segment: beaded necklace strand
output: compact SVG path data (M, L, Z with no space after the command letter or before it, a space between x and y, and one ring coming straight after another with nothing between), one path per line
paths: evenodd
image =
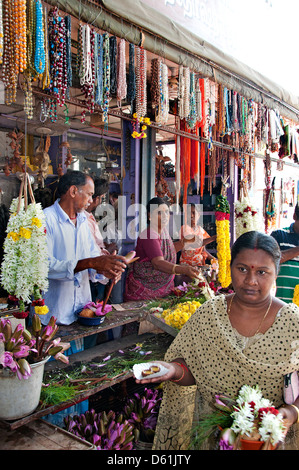
M136 58L136 109L137 117L139 118L146 115L147 109L147 84L146 80L147 76L147 57L146 50L142 47L137 47Z
M3 28L5 40L4 42L3 57L2 75L4 84L6 89L6 94L5 98L6 104L10 105L16 101L17 80L18 75L17 70L15 66L15 53L14 55L15 47L14 20L14 12L13 5L11 0L3 0Z
M126 71L126 49L125 51L126 41L123 39L121 39L118 44L117 61L117 101L119 106L121 105L121 101L125 99L126 99L127 94Z
M66 73L67 77L66 82L67 89L66 90L66 97L70 99L70 89L72 85L72 66L71 45L71 18L68 14L65 18L66 38Z
M42 4L40 0L36 0L35 7L36 20L35 39L35 47L34 64L35 70L37 74L42 74L45 69L45 39L44 35L43 12L43 8Z
M190 103L189 107L190 111L188 116L187 119L187 124L190 129L194 129L197 121L197 111L195 89L195 74L193 71L190 75Z
M106 32L103 36L103 110L104 126L106 130L108 126L108 113L110 97L110 51L109 53L110 46L109 37Z
M42 86L43 90L50 87L50 80L49 59L49 53L48 32L48 14L47 9L48 8L44 7L43 24L44 31L45 49L45 67L42 79Z
M95 41L94 46L95 46L94 50L95 62L94 67L95 65L95 103L102 106L103 100L103 36L95 32Z
M136 87L135 66L135 45L130 43L129 46L129 72L127 88L127 99L131 106L131 110L132 112L133 104L134 99L135 101L136 93Z
M4 35L3 28L3 4L2 0L0 0L0 64L2 64L3 60L3 39Z
M117 46L116 37L112 35L109 39L109 45L110 65L110 94L111 94L115 95L117 91L117 63L116 59L117 51Z

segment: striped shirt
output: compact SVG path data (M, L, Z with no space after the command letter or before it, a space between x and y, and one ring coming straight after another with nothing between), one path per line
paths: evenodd
M276 283L277 287L276 296L287 303L292 302L293 298L294 289L297 284L299 284L299 256L297 256L292 259L283 263L281 263L279 272ZM285 250L299 246L299 234L294 231L294 223L292 223L289 228L278 230L271 233L271 236L276 239L280 247L281 251Z

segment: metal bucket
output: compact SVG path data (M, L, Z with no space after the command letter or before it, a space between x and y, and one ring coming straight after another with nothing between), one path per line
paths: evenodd
M0 370L0 419L9 420L14 420L22 418L32 413L38 406L40 397L45 363L49 360L49 356L43 360L35 364L31 364L32 374L28 379L19 379L16 374L9 370L5 369Z

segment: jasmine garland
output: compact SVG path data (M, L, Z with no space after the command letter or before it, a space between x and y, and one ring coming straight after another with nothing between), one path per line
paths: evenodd
M10 216L7 228L7 236L4 243L4 255L0 280L4 289L11 295L14 295L19 301L20 305L31 302L32 298L38 299L41 295L41 291L46 291L48 288L48 257L46 239L46 232L43 212L40 203L32 203L28 205L27 210L25 210L23 197L21 200L19 212L17 211L19 198L15 198L11 203L10 212Z
M236 201L234 205L235 207L235 220L236 238L237 238L244 233L250 231L261 231L261 225L259 219L258 213L255 207L250 201L248 197L244 197L241 201Z

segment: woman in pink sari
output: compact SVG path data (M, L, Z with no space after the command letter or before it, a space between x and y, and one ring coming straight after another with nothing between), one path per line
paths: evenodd
M136 257L140 258L129 267L126 283L124 301L146 299L146 300L164 297L171 293L174 286L174 275L183 274L193 278L199 277L197 269L191 266L181 266L176 264L176 252L182 249L183 241L174 243L170 237L167 228L169 220L169 208L166 202L159 197L155 197L149 201L147 206L148 226L140 235L137 241L136 249Z

